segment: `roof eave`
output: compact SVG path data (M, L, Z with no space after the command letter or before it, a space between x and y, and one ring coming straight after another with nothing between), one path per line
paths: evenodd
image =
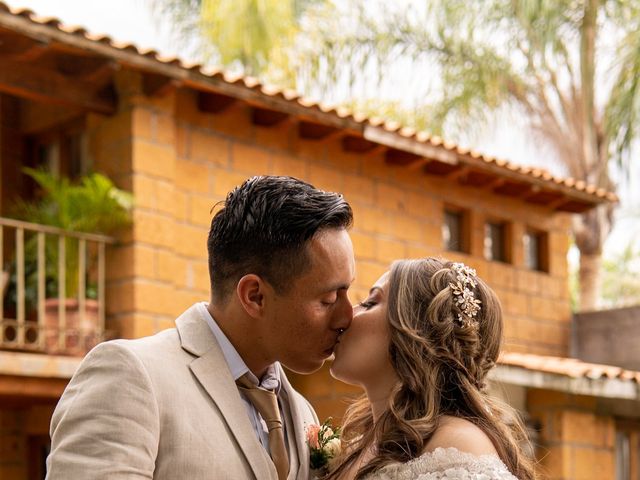
M18 14L12 12L0 2L0 28L8 29L47 45L57 42L97 55L114 59L122 65L148 74L164 76L171 80L172 85L188 87L198 91L225 95L245 102L252 106L283 112L301 119L340 129L344 132L384 146L392 150L404 152L421 157L427 162L438 162L449 165L472 168L530 186L534 195L538 190L564 196L553 203L552 210L580 213L603 203L618 202L615 194L608 192L604 193L577 187L578 182L560 181L548 175L535 176L512 164L473 153L424 134L404 134L400 128L393 129L372 119L360 120L352 113L345 114L341 109L330 108L305 100L294 94L283 91L274 92L249 77L231 79L218 70L206 70L200 65L186 66L177 59L158 59L156 51L140 52L135 46L126 44L115 46L110 38L95 36L88 38L85 30L80 28L62 30L58 21L39 23L30 18L29 10Z
M495 382L533 388L553 390L576 395L586 395L601 398L640 401L640 387L636 382L615 378L602 377L594 379L582 376L576 377L528 369L522 367L500 364L489 373L489 379Z

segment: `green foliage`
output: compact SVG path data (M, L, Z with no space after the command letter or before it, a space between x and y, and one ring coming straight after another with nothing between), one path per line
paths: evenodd
M244 72L297 88L301 93L326 100L342 97L354 109L396 120L417 129L452 138L482 132L494 111L522 112L534 134L554 152L563 174L613 192L617 181L629 175L631 147L640 134L640 0L447 0L390 2L381 0L322 1L194 0L153 0L154 4L167 6L179 25L188 16L214 45L224 65L244 65ZM611 228L612 205L604 205L594 214L585 214L573 225L576 244L582 253L597 256ZM398 69L410 77L415 91L395 92L392 77ZM581 292L583 306L588 307L595 301L595 292ZM621 178L611 179L614 164Z
M47 171L28 168L23 168L24 173L34 179L43 192L40 198L32 202L18 201L14 209L14 217L28 222L57 227L67 231L103 234L108 235L131 224L131 212L133 204L133 198L131 194L116 188L112 181L103 175L95 173L82 177L78 183L72 183L68 178L59 178ZM65 237L65 292L67 297L77 297L79 281L79 241L75 238ZM58 259L59 247L57 237L47 235L45 243L46 273L46 286L48 295L56 295L58 282ZM33 235L25 238L25 270L28 288L27 294L35 298L37 275L37 237ZM91 249L87 249L89 257L87 264L90 268L95 257Z
M319 0L151 0L151 4L160 15L168 15L173 19L175 31L185 44L193 44L194 36L199 36L201 41L197 42L199 55L209 62L214 61L228 68L237 69L248 75L258 76L268 71L292 87L290 59L286 52L293 44L299 31L299 24L304 12Z
M609 258L605 258L603 262L603 277L602 300L603 306L607 308L615 308L640 305L640 248L634 239L625 247L623 251Z
M92 233L109 234L131 223L131 211L133 204L133 198L131 194L116 188L112 181L102 174L95 173L82 177L78 183L73 183L67 178L60 178L43 169L23 168L24 173L34 179L43 192L39 200L31 202L18 201L15 208L17 217L30 222L53 226L71 231Z

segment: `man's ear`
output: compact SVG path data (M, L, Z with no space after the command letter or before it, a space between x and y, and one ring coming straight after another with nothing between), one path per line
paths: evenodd
M258 275L252 274L247 274L239 280L236 288L236 292L240 302L247 314L253 318L260 318L263 314L265 302L265 291L266 287L265 283Z

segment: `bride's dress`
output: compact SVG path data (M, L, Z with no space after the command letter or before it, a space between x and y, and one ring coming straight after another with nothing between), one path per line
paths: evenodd
M438 448L433 451L424 454L406 463L389 465L367 477L367 480L517 480L515 476L511 474L499 458L494 455L486 455L478 456L451 448Z

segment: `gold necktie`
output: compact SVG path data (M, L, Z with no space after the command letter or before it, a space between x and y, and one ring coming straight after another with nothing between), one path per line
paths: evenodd
M253 405L260 414L267 425L269 446L270 454L277 471L279 480L286 480L289 469L289 461L284 439L283 425L278 406L277 396L274 392L267 390L253 384L245 374L236 381L239 389Z

